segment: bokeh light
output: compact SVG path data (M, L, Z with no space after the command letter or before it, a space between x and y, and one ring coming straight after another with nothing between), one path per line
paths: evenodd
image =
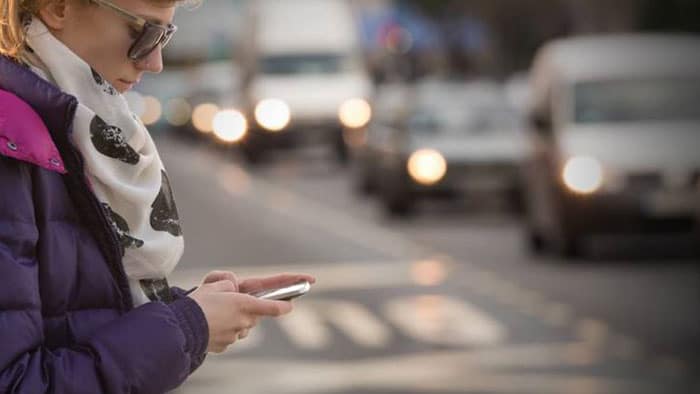
M203 133L209 133L213 131L213 120L220 108L216 105L211 103L204 103L196 106L192 114L192 123L196 129Z
M213 131L216 137L222 142L231 143L239 141L246 135L248 126L245 117L238 111L233 109L218 111L213 120Z
M161 118L162 114L162 106L160 102L156 97L152 96L146 96L143 98L144 106L144 110L140 117L145 125L150 125L154 124Z
M165 109L165 117L168 122L169 123L174 126L182 126L189 122L192 112L192 107L185 99L181 98L174 98L169 100L166 104Z

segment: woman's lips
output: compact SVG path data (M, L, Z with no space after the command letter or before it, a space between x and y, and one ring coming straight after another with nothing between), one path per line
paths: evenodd
M138 83L138 81L131 81L122 79L118 79L117 82L119 82L121 86L120 87L121 89L119 90L128 90Z

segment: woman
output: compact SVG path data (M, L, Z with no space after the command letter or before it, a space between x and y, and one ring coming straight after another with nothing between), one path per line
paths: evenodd
M168 178L147 130L129 110L121 94L137 83L143 73L162 70L161 50L176 29L171 23L177 3L169 0L0 0L0 393L158 393L176 388L203 360L206 352L220 352L247 333L261 317L285 315L293 309L289 302L263 300L244 294L313 277L287 274L239 281L231 272L211 272L192 293L168 286L166 278L181 257L184 242Z

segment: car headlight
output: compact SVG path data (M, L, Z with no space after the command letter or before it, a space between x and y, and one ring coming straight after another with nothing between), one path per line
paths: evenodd
M190 104L183 98L174 98L169 100L166 104L165 115L166 120L173 126L182 126L188 123L190 119L192 112L192 108Z
M338 116L343 125L349 128L360 128L365 126L370 121L372 113L371 107L366 100L357 98L347 100L339 107Z
M162 114L162 107L161 103L159 99L153 96L143 96L144 104L144 111L141 117L142 122L146 125L151 125L156 123L161 118Z
M196 129L203 133L208 133L212 131L213 127L213 119L220 109L217 105L210 103L204 103L196 106L192 114L192 123Z
M431 185L436 183L444 177L447 169L447 164L445 159L442 154L435 150L431 149L422 149L412 153L408 160L407 167L409 175L417 182L424 185Z
M239 141L246 135L248 126L245 117L237 110L230 109L217 112L213 120L213 131L216 137L223 142L230 143Z
M280 131L286 127L289 123L291 118L291 114L289 106L284 101L277 99L263 99L255 106L255 119L258 124L269 131Z
M585 156L577 156L571 158L566 162L562 172L562 177L565 184L572 191L583 194L590 194L596 192L603 185L603 171L600 163L596 158Z

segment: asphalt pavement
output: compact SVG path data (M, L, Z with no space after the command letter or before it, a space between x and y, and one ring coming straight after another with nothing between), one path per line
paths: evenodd
M523 251L518 220L494 196L481 196L460 204L423 203L414 215L404 219L388 218L377 203L352 191L351 172L321 151L284 154L258 168L247 167L236 154L208 144L160 134L156 140L170 177L183 225L186 243L185 256L170 281L181 286L193 286L211 269L229 269L242 276L301 271L317 275L318 281L310 293L295 302L295 312L281 319L263 321L247 338L220 355L212 355L177 393L477 393L700 393L700 318L700 271L697 261L683 251L690 249L689 240L674 238L600 240L591 246L591 257L574 263L551 257L533 257Z

